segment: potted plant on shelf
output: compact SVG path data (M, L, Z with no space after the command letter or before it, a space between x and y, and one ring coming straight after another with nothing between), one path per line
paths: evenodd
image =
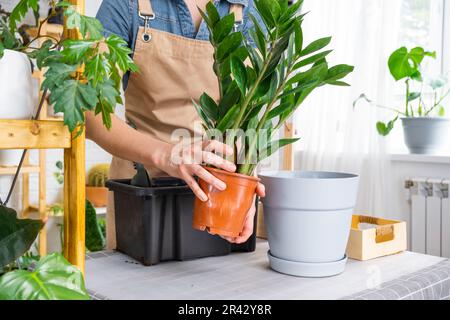
M105 163L106 164L98 164L92 167L89 171L87 176L86 197L95 207L106 207L107 203L108 195L108 188L105 187L105 184L108 179L109 169L110 165Z
M213 4L208 4L203 15L211 34L210 40L215 50L215 59L214 70L217 76L220 90L220 99L216 102L205 92L195 104L209 138L224 140L235 149L234 161L237 167L237 173L230 173L210 167L205 168L228 185L225 191L217 190L202 180L200 186L209 198L205 203L196 198L193 227L226 236L235 237L240 234L248 211L253 204L258 178L253 176L258 163L281 148L297 141L297 138L276 140L274 137L277 131L314 90L325 85L348 86L341 80L353 71L353 67L348 65L329 66L325 58L332 50L323 50L331 41L330 37L319 39L305 46L303 42L302 22L304 15L299 15L302 0L290 6L287 1L265 0L255 0L255 6L265 25L262 25L252 16L254 27L250 34L257 48L249 44L241 33L233 31L234 18L232 14L221 18Z
M0 5L0 119L30 119L33 113L34 106L33 103L33 89L31 76L32 72L31 63L25 54L15 50L26 40L22 35L26 35L26 29L21 29L20 33L12 33L7 25L8 23L10 14L2 9ZM0 150L0 166L12 166L17 165L21 157L21 150Z
M42 94L42 99L46 99L48 92L50 102L54 107L55 114L59 112L64 113L64 122L70 130L74 132L78 128L83 128L85 122L84 111L93 111L97 114L101 114L104 125L109 129L111 125L111 115L114 111L116 103L122 103L120 91L121 79L120 72L137 71L137 68L130 57L131 51L124 40L114 35L103 37L103 27L97 19L79 14L73 5L65 1L59 2L53 1L50 15L39 23L37 35L25 43L21 37L17 37L18 25L29 10L37 10L38 2L34 0L22 0L18 4L0 25L0 63L13 52L20 55L24 67L25 55L34 61L38 69L45 71L44 81L41 88L46 94ZM41 33L42 27L59 9L63 9L67 29L80 31L82 39L76 40L62 38L58 39ZM25 81L20 82L26 84L32 76L28 68L10 69L8 65L9 78L23 69L28 69ZM2 88L1 105L3 106L5 97L11 96L9 91ZM38 41L44 41L41 46L37 46Z
M354 102L354 108L361 99L376 107L389 110L396 114L394 118L386 123L380 121L376 125L379 134L386 137L393 129L398 119L401 119L403 126L405 143L411 153L424 154L429 154L436 153L449 146L450 136L450 119L444 118L445 114L444 101L450 93L450 87L448 87L446 78L443 76L428 81L424 81L421 68L423 60L428 57L435 58L437 53L427 51L420 47L409 50L405 47L401 47L393 52L390 57L388 63L389 70L391 74L396 81L404 80L405 85L404 108L387 107L373 103L364 93Z

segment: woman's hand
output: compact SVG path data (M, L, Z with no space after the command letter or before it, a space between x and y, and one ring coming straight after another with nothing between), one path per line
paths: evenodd
M256 190L256 194L253 200L253 204L249 211L248 212L244 223L244 227L243 230L239 236L234 238L222 236L222 238L223 238L231 243L241 244L247 241L253 233L254 229L254 219L256 211L256 204L255 206L256 199L256 195L260 197L265 197L265 188L263 184L259 183Z
M184 180L200 200L205 202L209 199L200 187L194 177L196 176L208 183L212 185L219 190L225 190L227 186L224 182L217 178L202 167L202 164L212 165L217 168L230 172L235 172L236 168L235 164L218 155L227 156L233 155L234 151L232 147L215 140L210 141L196 142L189 144L178 144L174 146L170 146L165 153L165 160L159 165L160 169L170 175Z

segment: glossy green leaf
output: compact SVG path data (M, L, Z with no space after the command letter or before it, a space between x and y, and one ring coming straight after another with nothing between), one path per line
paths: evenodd
M254 26L253 33L253 39L255 42L263 58L267 55L267 43L265 34L257 19L251 14L250 13L250 17L252 21Z
M309 57L295 64L294 69L295 70L315 63L329 55L333 50L328 50L323 52L322 52Z
M218 61L222 61L236 51L239 47L243 45L243 37L242 33L238 32L229 35L225 37L218 47L217 52L217 59Z
M395 123L398 119L398 115L397 117L387 123L381 122L377 122L376 127L379 134L383 136L387 136L392 130L394 127Z
M421 93L419 92L410 92L407 98L408 102L411 102L417 99L421 96Z
M207 115L204 112L199 104L194 100L192 100L193 105L197 112L197 113L202 121L204 126L208 129L213 129L214 127Z
M294 138L290 139L282 139L274 141L269 142L263 149L259 151L258 157L258 161L261 161L269 157L283 147L294 143L300 140L300 138Z
M55 112L64 112L64 124L68 126L70 131L74 131L76 127L84 122L84 112L88 110L93 110L98 102L96 90L87 84L83 84L75 80L65 80L61 85L51 92L50 101L54 106Z
M85 56L86 56L88 51L93 49L92 48L95 43L91 40L65 40L63 44L64 48L61 52L65 59L69 64L75 64L81 60Z
M128 47L127 43L120 37L115 35L112 35L105 39L109 52L108 56L112 64L117 64L121 71L125 72L129 71L133 72L137 72L138 70L137 66L134 63L130 56L132 52Z
M103 38L103 30L104 30L103 26L98 19L95 18L82 15L81 18L80 25L81 23L80 30L81 34L85 39L89 35L89 39L93 39L97 40Z
M269 0L255 0L254 3L260 15L264 21L266 25L270 28L273 28L277 23L281 13L281 9L279 4L277 1Z
M353 72L354 68L355 67L351 66L342 64L341 65L337 65L330 68L329 67L328 73L325 79L326 82L333 82L341 79L345 77L352 72Z
M222 119L221 119L216 128L222 132L224 132L228 129L230 129L236 120L236 118L239 112L240 106L236 105L231 108L228 111Z
M236 83L236 81L233 81L222 99L219 104L218 108L220 117L222 117L227 113L229 109L235 105L239 100L241 96L241 93L239 88Z
M212 123L214 123L218 120L219 114L219 110L218 106L214 100L208 94L204 93L200 98L199 102L203 112L208 118Z
M212 28L214 28L216 24L220 21L220 16L216 7L213 2L210 1L206 6L206 11L209 21L211 29Z
M105 58L103 54L96 54L93 58L88 60L85 65L85 70L84 72L88 80L92 82L95 87L97 83L105 81L103 79L107 79L110 71L110 67L109 63Z
M238 58L232 55L230 63L231 68L231 72L242 94L244 95L246 94L247 76L246 69L244 63Z
M44 224L41 220L18 219L16 211L10 208L4 206L0 206L0 270L5 266L11 263L27 252L35 240L39 232L42 228Z
M14 32L17 30L17 26L22 20L26 15L30 9L36 12L39 8L39 0L20 0L16 5L12 11L9 17L9 25L12 32Z
M95 209L92 204L86 199L85 211L86 221L86 236L85 234L86 242L86 247L90 252L100 251L104 249L105 245L105 239L103 235L97 220L97 214Z
M439 106L438 111L438 116L440 117L444 117L446 115L445 108L443 106Z
M388 63L389 69L391 74L396 81L406 78L411 78L419 80L421 79L421 74L419 68L423 60L426 56L435 57L435 53L425 51L423 48L417 47L409 51L406 47L401 47L393 52L389 58Z
M213 30L213 38L216 43L220 43L226 36L232 32L234 25L235 21L234 14L228 14L217 23Z
M295 106L290 102L285 102L283 103L282 103L278 106L269 112L268 115L267 119L270 119L268 120L275 118L280 115L286 112L286 111L290 111Z
M89 300L89 296L86 290L82 273L76 267L71 265L61 254L54 253L45 257L38 263L33 271L18 270L7 273L0 278L0 300Z
M64 82L72 73L76 71L77 66L69 65L62 63L55 63L51 64L45 74L45 79L42 85L42 89L47 89L51 91Z
M302 50L300 56L305 56L311 54L320 50L327 46L331 41L331 37L326 37L314 41Z

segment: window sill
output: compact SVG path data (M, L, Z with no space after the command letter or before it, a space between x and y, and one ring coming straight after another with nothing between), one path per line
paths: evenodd
M401 153L391 153L390 158L392 162L402 162L419 163L442 164L449 164L450 166L450 153L434 155L417 154Z

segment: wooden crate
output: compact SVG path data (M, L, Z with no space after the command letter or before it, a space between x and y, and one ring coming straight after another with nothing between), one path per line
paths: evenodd
M407 239L406 222L396 220L392 220L360 215L354 215L352 218L352 224L347 249L347 254L349 258L360 260L367 260L376 258L401 252L407 250ZM374 225L374 228L363 229L359 228L361 223L364 223Z

